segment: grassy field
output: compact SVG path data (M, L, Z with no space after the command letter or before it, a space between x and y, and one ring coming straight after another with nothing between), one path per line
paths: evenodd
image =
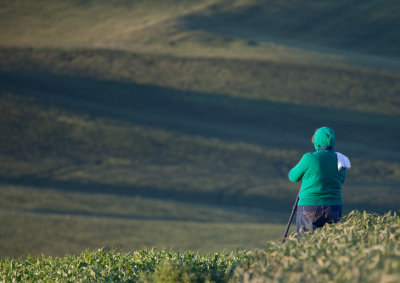
M3 1L0 5L0 157L0 256L52 255L79 254L83 249L116 248L126 251L150 247L207 252L261 247L268 240L277 240L282 233L299 186L288 182L287 173L305 152L315 150L309 140L316 128L325 125L333 126L337 137L337 150L349 156L353 164L343 191L346 212L357 209L381 212L398 209L400 177L400 89L398 19L394 16L398 3L339 1L334 3L267 1L178 1L41 1Z
M281 222L287 218L286 214L272 211L268 214L258 210L212 206L134 196L118 195L111 192L101 193L68 192L34 187L10 186L1 186L0 220L2 224L0 231L0 241L5 244L0 245L0 257L19 257L47 255L52 256L81 253L83 247L93 250L103 247L107 249L116 249L126 252L146 248L171 249L182 251L193 249L203 254L219 251L233 251L240 247L248 249L263 247L267 239L279 239L285 227Z

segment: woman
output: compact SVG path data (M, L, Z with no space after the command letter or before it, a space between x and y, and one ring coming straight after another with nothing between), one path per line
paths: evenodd
M318 227L322 227L326 223L336 223L341 218L342 210L342 196L341 187L346 178L347 169L351 167L349 159L342 154L334 152L335 140L335 135L332 129L328 127L318 128L312 138L316 151L311 153L306 153L295 167L289 171L289 179L293 182L302 181L297 211L296 224L297 232L302 233L308 230L312 230Z

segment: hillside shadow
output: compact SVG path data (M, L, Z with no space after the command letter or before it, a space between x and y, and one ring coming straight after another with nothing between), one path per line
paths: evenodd
M394 2L383 4L376 1L366 3L362 1L336 1L317 4L313 1L284 3L279 1L274 3L255 3L234 7L226 7L226 3L214 6L205 13L191 14L181 18L179 23L184 29L193 30L200 30L226 38L235 37L246 39L249 45L255 45L259 42L273 42L296 47L304 47L310 50L315 50L335 48L379 55L386 55L399 58L399 29L400 23L397 17L391 16L393 9L399 9L399 4ZM382 17L379 21L373 17ZM379 12L375 9L379 5Z
M67 192L90 193L97 193L118 195L147 197L154 199L169 200L211 205L216 205L224 207L249 207L261 209L268 209L268 211L280 211L290 208L291 202L284 198L274 199L261 196L249 196L240 194L232 195L221 195L221 191L181 191L167 190L155 187L128 185L111 185L92 182L86 183L84 182L65 180L60 181L48 178L41 178L30 175L18 177L1 177L0 184L13 185L32 186L44 189L49 188Z
M49 106L54 106L72 112L89 115L93 118L109 118L186 134L224 139L231 141L246 142L276 148L283 148L304 151L314 150L309 140L315 128L323 125L329 125L334 128L337 135L341 140L338 144L340 148L353 156L361 156L368 154L370 158L376 158L400 161L400 146L396 141L400 140L399 117L394 116L289 104L259 100L239 98L220 94L216 95L145 85L100 81L87 78L73 78L40 73L10 72L0 72L0 90L34 98L39 103Z
M41 178L34 176L26 175L19 177L2 177L0 183L5 185L32 186L43 189L53 189L66 192L85 193L96 193L134 197L138 196L156 199L187 202L196 204L223 207L230 209L243 207L269 212L273 211L278 212L283 212L290 211L293 205L293 199L289 199L286 195L279 197L274 197L255 195L247 195L242 193L231 195L224 195L217 191L180 191L166 190L155 187L136 186L128 185L111 185L92 182L66 181L60 181L48 178ZM359 202L356 204L348 200L344 208L345 213L354 209L363 210L381 213L386 212L389 210L397 211L399 207L386 205L382 206L376 205L373 200L366 202ZM104 214L103 217L132 217L127 215L108 215ZM183 218L169 219L168 220L188 220ZM38 210L37 212L45 213L47 212ZM273 221L270 218L268 222Z

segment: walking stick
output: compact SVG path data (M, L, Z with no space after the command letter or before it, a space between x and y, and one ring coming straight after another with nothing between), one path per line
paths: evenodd
M299 195L300 191L297 196L296 200L293 206L291 214L287 225L286 230L283 236L282 240L282 244L284 243L288 233L289 229L290 226L295 212L296 211L299 199Z

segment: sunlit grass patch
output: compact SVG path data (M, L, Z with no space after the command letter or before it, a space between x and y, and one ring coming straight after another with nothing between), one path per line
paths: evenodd
M304 281L308 282L317 281L342 282L397 282L400 278L400 218L396 214L388 213L383 215L364 213L352 211L338 224L325 226L321 229L309 232L304 237L297 234L292 234L284 245L272 242L268 243L265 250L258 250L249 252L250 264L244 264L238 271L238 281L250 278L254 280L263 280L267 282L273 282L277 280L290 281Z

